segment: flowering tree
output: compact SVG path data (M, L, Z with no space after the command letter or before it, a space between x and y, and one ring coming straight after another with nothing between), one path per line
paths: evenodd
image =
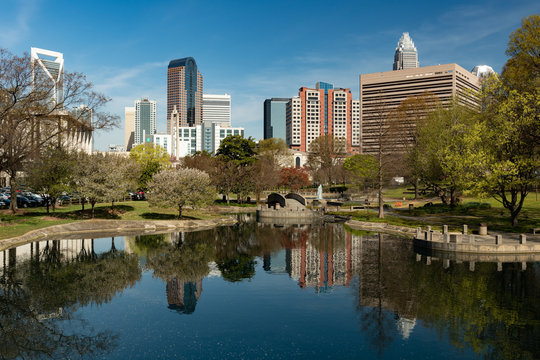
M212 201L215 196L215 192L213 188L208 174L197 169L181 168L179 169L166 169L155 175L148 184L148 200L150 204L163 207L176 207L178 210L178 219L182 219L182 210L185 205L198 206Z

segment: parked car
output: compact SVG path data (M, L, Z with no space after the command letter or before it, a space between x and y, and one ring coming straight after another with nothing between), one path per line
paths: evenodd
M16 198L17 203L17 207L22 208L35 207L37 206L37 202L26 197L21 195L17 195L17 200Z

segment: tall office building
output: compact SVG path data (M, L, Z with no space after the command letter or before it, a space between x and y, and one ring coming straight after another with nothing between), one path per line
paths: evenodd
M125 139L124 146L126 151L130 151L133 146L134 142L135 130L135 107L125 107L125 134Z
M143 99L135 101L135 129L134 144L142 144L146 142L151 142L151 135L155 134L157 131L156 119L157 115L157 105L156 101L150 100L144 97Z
M398 71L391 71L360 75L361 153L376 154L379 149L378 141L379 125L382 119L392 116L392 111L396 109L402 101L409 97L422 95L428 92L436 96L444 104L449 102L453 97L457 96L460 103L471 108L478 108L479 100L475 95L480 89L480 79L457 64L447 64L409 69ZM386 141L398 151L406 144L400 139L387 139Z
M312 141L321 136L331 134L336 138L345 139L348 153L359 153L360 139L360 125L359 100L353 100L350 89L334 88L331 84L323 83L318 83L315 89L304 87L300 88L298 97L294 97L287 103L286 122L286 129L287 143L292 150L305 152L309 151L309 147Z
M404 32L401 37L396 48L394 58L393 70L398 70L416 68L419 66L417 50L408 32Z
M44 141L44 135L48 137L47 143L53 143L59 146L63 146L69 149L89 153L93 152L93 110L84 104L71 109L67 109L64 103L65 99L64 88L64 61L63 54L59 52L31 47L31 56L32 82L33 87L45 91L49 99L44 100L54 115L54 119L42 119L37 127L33 128L35 139L41 139L37 141Z
M286 113L287 103L292 99L288 98L272 98L264 100L264 139L275 138L280 138L286 141Z
M167 132L172 135L173 127L178 127L193 126L201 124L203 119L202 101L203 87L203 78L197 67L195 60L190 57L170 61L168 66L167 81ZM177 116L173 122L172 113L176 110Z
M231 126L231 96L228 94L219 95L215 94L203 94L203 122L210 124L211 123L219 123L223 127Z
M51 100L56 104L61 104L64 100L64 61L62 53L33 47L32 46L31 50L32 76L34 83L43 84L47 84L47 89L51 91Z

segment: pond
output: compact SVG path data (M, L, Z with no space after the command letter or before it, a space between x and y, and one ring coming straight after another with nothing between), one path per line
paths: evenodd
M240 358L259 359L320 358L413 359L446 358L540 359L540 263L471 263L436 259L415 253L411 240L391 235L356 231L339 224L274 226L250 222L198 232L36 242L0 252L0 358L88 358L133 359L202 358L209 359Z

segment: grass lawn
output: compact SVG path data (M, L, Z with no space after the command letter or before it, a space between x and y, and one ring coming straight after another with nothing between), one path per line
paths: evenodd
M13 215L10 210L0 210L0 239L4 239L19 236L29 231L60 224L84 220L91 219L91 214L89 206L87 204L83 213L80 205L68 205L66 206L58 207L54 213L47 214L44 207L37 208L19 209L18 213ZM110 203L95 205L95 219L136 220L176 220L178 213L176 209L166 209L149 206L148 202L142 201L116 202L113 210ZM218 218L222 216L211 208L199 209L184 208L182 214L184 219L207 219Z
M382 222L413 227L431 225L436 229L442 229L442 225L448 225L451 231L460 231L463 224L468 224L471 231L476 231L480 223L486 223L491 230L508 232L525 233L530 233L531 229L540 227L540 201L536 201L536 197L533 192L526 199L518 218L518 226L512 227L508 210L500 203L494 199L482 199L471 197L463 197L461 205L453 208L441 204L440 200L426 199L415 201L415 208L411 211L407 210L411 200L402 201L402 207L395 207L395 200L385 202L394 207L391 212L386 211L385 219L378 219L376 211L372 209L353 212L341 212L342 215L351 215L356 219L363 221ZM391 193L399 200L399 188L394 188L385 193L389 198ZM434 203L432 206L424 206L427 201Z

